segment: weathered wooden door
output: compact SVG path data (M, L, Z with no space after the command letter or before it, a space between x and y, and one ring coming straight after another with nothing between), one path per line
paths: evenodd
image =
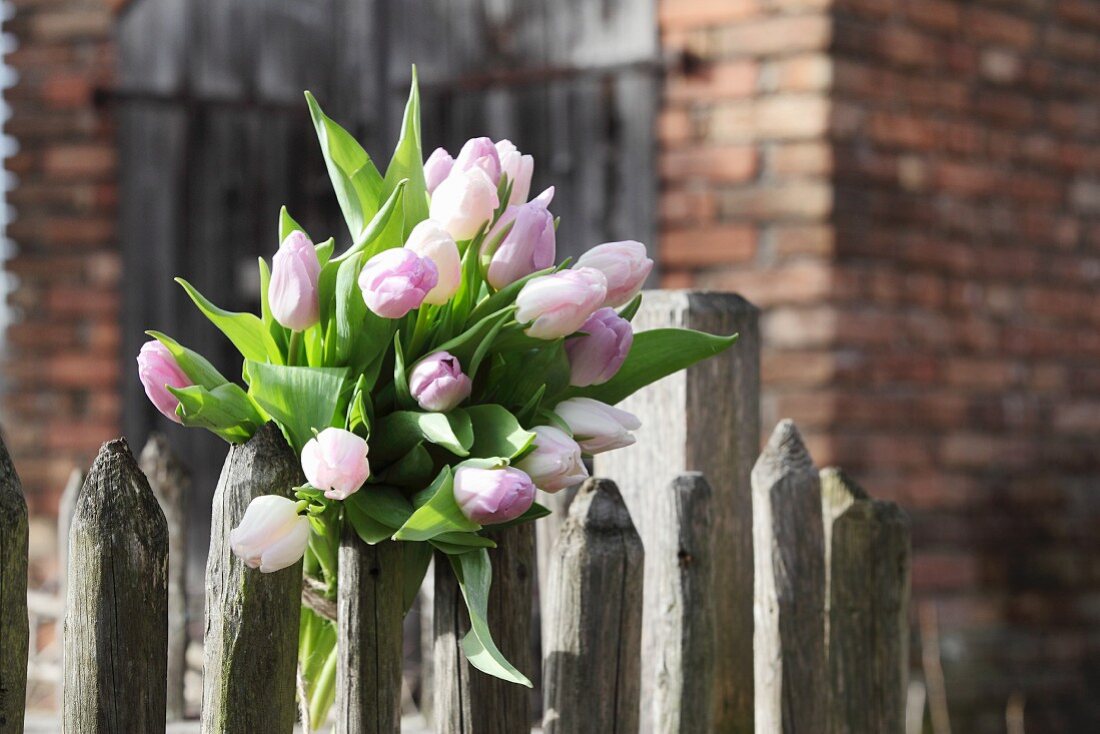
M561 216L558 257L572 256L601 241L631 238L653 243L655 218L654 123L659 78L654 0L132 0L118 20L118 76L113 96L121 157L122 239L125 261L125 431L136 443L154 428L168 431L196 475L193 499L191 587L200 589L209 518L209 504L226 446L206 432L175 428L156 415L143 397L132 362L148 328L163 330L206 355L230 377L239 366L230 346L195 310L171 278L182 275L217 304L235 310L258 308L257 256L270 257L277 247L276 218L282 204L318 238L347 239L301 94L312 89L327 112L357 136L381 166L389 159L413 64L417 63L422 85L425 146L445 145L455 152L465 138L480 134L510 139L536 159L534 190L557 185L552 211Z

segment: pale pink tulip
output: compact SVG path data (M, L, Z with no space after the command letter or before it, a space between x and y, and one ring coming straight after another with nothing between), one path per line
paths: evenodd
M470 396L472 385L470 378L463 372L458 359L446 351L440 351L425 357L411 370L408 383L411 395L424 410L436 412L448 412Z
M310 527L308 518L298 514L297 503L292 499L275 495L266 495L254 498L247 507L239 525L230 532L229 539L232 552L249 567L265 573L275 572L293 565L303 557L308 543Z
M607 277L608 289L605 306L617 307L628 303L642 288L646 279L653 267L653 261L647 256L645 245L635 241L621 241L601 244L585 252L577 261L575 267L591 267L599 270Z
M184 372L169 350L157 340L152 340L145 343L141 348L137 358L139 378L150 401L164 416L177 423L182 421L175 413L179 400L166 387L181 389L191 386L193 382Z
M500 161L502 171L512 183L512 188L509 200L509 205L518 205L526 202L530 189L533 172L533 156L521 154L510 140L501 140L496 143L496 147Z
M316 250L312 242L303 232L296 230L288 235L283 241L273 260L268 296L269 307L276 321L283 326L294 331L303 331L319 321L320 315L318 288L320 265Z
M435 149L425 162L423 167L427 191L431 194L450 173L454 164L454 159L443 147Z
M522 205L508 207L484 240L488 246L497 245L491 258L487 273L487 281L498 290L521 278L553 265L556 254L556 237L553 216L547 208L554 195L554 188L550 187L533 201ZM511 228L498 244L496 240L510 224Z
M561 402L554 408L554 412L567 424L582 449L589 454L595 454L631 445L637 440L630 431L639 429L641 424L637 417L630 413L593 399L577 397Z
M533 450L515 465L528 474L539 489L552 493L579 483L589 476L583 461L580 446L564 432L554 426L538 426L530 430L536 434Z
M431 197L430 208L430 217L448 231L456 241L470 240L483 226L490 222L499 204L497 186L482 169L476 167L466 171L454 170L435 190Z
M456 244L452 236L437 223L430 219L422 221L415 226L404 246L421 257L430 259L437 269L438 279L437 285L428 292L424 299L425 303L440 305L447 302L457 290L461 282L461 258Z
M580 329L589 316L602 304L606 296L606 279L600 271L589 268L579 268L533 278L524 285L516 299L517 310L515 316L518 323L530 323L525 333L534 338L550 340L570 335Z
M370 475L370 466L367 458L368 444L363 438L349 431L333 427L321 431L315 438L309 440L302 450L301 461L303 472L312 486L323 491L329 499L342 500L359 490Z
M491 140L486 137L471 138L464 144L455 160L453 171L460 172L466 172L475 168L484 171L495 187L499 183L501 172L501 163L497 149Z
M392 248L378 253L367 262L359 276L358 283L367 306L376 315L391 319L400 318L423 303L428 293L437 285L439 277L435 264L428 258L420 256L408 248Z
M611 308L605 307L596 311L580 328L582 335L569 339L565 345L571 368L570 384L579 387L602 384L609 380L619 371L629 352L633 342L633 331L630 323Z
M517 518L529 509L534 500L536 488L530 477L524 472L516 468L485 469L470 467L461 467L454 474L453 495L460 509L467 518L482 525L498 524Z

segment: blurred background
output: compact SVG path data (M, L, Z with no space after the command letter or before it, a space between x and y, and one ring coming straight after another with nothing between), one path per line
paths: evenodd
M220 306L235 310L258 308L255 257L275 252L277 211L284 203L317 239L346 237L301 93L306 88L384 164L392 148L414 61L422 83L425 151L482 134L509 139L536 158L535 191L556 184L560 257L615 238L644 240L660 263L655 285L738 291L763 308L765 430L787 415L798 421L819 464L841 464L874 494L905 506L914 522L913 672L947 708L956 731L1100 731L1100 182L1100 0L58 0L6 0L2 40L6 223L1 420L32 509L32 585L48 593L57 586L55 513L70 471L87 466L101 442L124 432L138 448L153 429L165 431L193 471L190 578L197 634L201 636L201 588L212 493L225 447L215 438L157 418L140 391L134 361L146 327L166 331L234 374L230 348L170 281L183 275ZM37 639L45 647L54 633L47 619Z

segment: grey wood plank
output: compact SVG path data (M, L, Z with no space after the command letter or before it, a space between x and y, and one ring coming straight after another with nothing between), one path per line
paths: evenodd
M401 719L403 584L403 550L399 543L388 541L372 546L365 545L350 528L345 531L339 554L339 570L337 626L337 684L334 714L336 734L393 734L400 731Z
M461 651L461 641L469 629L469 619L459 587L447 558L437 554L434 617L435 632L433 682L435 693L433 708L436 730L441 734L529 734L531 726L531 693L527 688L487 675L471 667ZM531 611L534 574L534 531L531 522L494 533L498 547L489 551L492 562L492 581L488 605L488 620L494 640L505 657L521 672L528 673L535 667L531 646Z
M544 655L545 710L543 725L546 734L608 734L637 732L639 703L643 547L621 496L613 481L592 478L583 485L573 503L552 556L547 603L548 614L546 648Z
M752 506L749 474L759 448L760 341L757 309L738 295L681 291L646 291L641 309L633 321L636 331L671 326L697 329L713 333L741 333L738 343L721 355L666 378L623 401L619 406L634 413L643 421L634 446L595 457L596 475L612 477L618 482L647 551L642 659L648 660L673 642L663 639L658 621L665 601L658 597L656 581L661 565L675 562L675 549L668 549L664 528L673 512L671 495L665 489L683 471L702 471L713 489L712 537L713 583L711 590L718 625L715 644L714 728L721 732L752 732L753 699ZM654 731L652 709L655 669L643 667L641 731Z
M295 455L274 423L267 423L247 443L231 447L214 497L208 566L202 718L203 734L238 732L268 732L275 734L291 733L296 719L295 686L302 576L302 562L268 575L249 568L231 552L228 539L230 530L238 525L251 499L268 493L292 497L292 488L305 482ZM263 705L257 705L257 685L263 682Z
M78 496L85 479L84 472L78 468L73 468L59 499L57 528L59 579L59 597L64 600L66 596L68 553L69 536L73 514Z
M16 734L23 730L25 707L29 642L27 602L28 567L28 514L20 480L4 443L0 439L0 734Z
M64 682L62 706L63 731L80 732L164 731L166 710L168 528L163 513L124 439L118 439L102 446L79 497L72 522L65 627Z
M824 557L820 478L793 422L785 419L777 426L752 471L754 570L754 611L755 725L757 734L820 732L826 718L827 681L824 646Z
M189 0L143 0L129 4L119 17L116 29L117 63L117 83L122 89L146 91L168 94L180 91L186 84L189 37Z
M185 717L184 680L187 667L186 652L188 644L187 625L187 510L190 481L189 473L172 450L164 434L153 433L141 453L139 464L164 514L167 525L169 542L168 565L168 638L167 675L167 716L169 720L179 720Z
M825 526L831 542L829 578L828 650L830 685L830 731L834 734L866 734L904 731L909 651L908 607L910 584L910 530L907 516L895 503L871 500L863 490L837 470L825 470L821 473Z

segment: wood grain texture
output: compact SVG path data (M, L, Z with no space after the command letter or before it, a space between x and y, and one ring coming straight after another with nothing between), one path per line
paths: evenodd
M172 450L165 436L155 432L149 438L138 461L164 514L167 525L169 542L168 569L168 633L167 718L171 721L183 719L185 715L184 678L186 670L187 630L187 605L186 578L188 558L187 547L187 498L190 488L190 475Z
M548 635L544 642L545 734L603 734L632 733L638 730L644 549L621 496L613 481L592 478L584 484L574 500L552 556L546 602Z
M207 598L206 608L202 724L203 734L257 732L290 734L296 721L295 686L302 576L302 563L268 574L249 568L231 552L228 538L230 530L238 525L251 499L268 494L292 496L292 488L305 482L295 455L274 423L267 423L247 443L230 448L214 498L211 539L206 578Z
M666 490L676 476L685 471L701 471L713 489L711 524L713 571L710 593L719 623L716 630L713 705L715 731L742 733L753 729L753 629L752 588L753 580L751 470L760 448L760 341L757 308L737 295L683 291L645 292L641 308L633 322L637 331L665 327L691 328L719 334L741 333L739 341L723 354L665 378L620 403L643 421L634 446L595 457L596 474L613 478L619 484L647 552L642 660L654 660L660 651L680 642L661 638L666 629L657 623L666 602L658 597L657 578L676 574L676 551L664 529L674 512L673 495ZM657 670L649 664L643 666L641 732L654 732L653 692Z
M374 546L365 545L350 527L345 530L339 553L339 570L337 626L337 686L334 713L336 734L394 734L400 731L402 674L403 554L401 544L387 540Z
M714 682L715 651L714 646L716 622L711 591L713 560L711 556L711 514L713 510L711 488L701 473L691 472L678 476L667 490L673 495L674 513L668 519L667 532L674 536L670 544L676 548L676 564L662 563L658 567L667 574L658 576L658 597L666 602L665 612L657 622L663 627L660 636L671 643L650 664L656 667L653 708L656 731L683 734L709 734L712 729L713 712L711 704Z
M896 504L872 500L857 485L835 469L821 472L826 529L831 525L831 552L828 647L830 686L830 731L834 734L865 734L904 732L909 646L908 608L910 581L910 533L908 517Z
M755 727L758 734L817 734L826 718L827 682L824 647L824 557L820 478L793 422L785 419L776 427L753 470L754 613Z
M433 673L434 698L433 715L438 734L529 734L531 727L531 692L528 688L487 675L470 666L461 649L461 641L469 629L469 619L459 586L447 558L437 553L435 560L435 604L433 614L435 629ZM493 638L503 655L521 672L530 675L535 665L531 642L532 585L534 581L534 529L530 522L492 534L499 547L489 550L492 566L492 578L488 606L488 621Z
M124 439L107 442L100 450L77 501L71 528L68 585L65 624L64 682L62 708L63 731L77 733L150 732L164 730L166 714L167 606L168 529L163 513Z
M28 565L28 512L20 481L5 445L0 438L0 734L16 734L23 731L26 693L29 638L27 603Z

